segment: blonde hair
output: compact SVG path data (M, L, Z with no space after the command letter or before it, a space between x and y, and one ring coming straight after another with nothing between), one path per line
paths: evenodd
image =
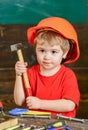
M35 48L38 43L44 44L46 40L51 46L56 45L60 45L61 48L63 52L64 53L68 52L70 48L70 45L68 40L64 38L56 32L55 31L47 30L42 30L37 33L36 34L36 38L35 36L34 42Z

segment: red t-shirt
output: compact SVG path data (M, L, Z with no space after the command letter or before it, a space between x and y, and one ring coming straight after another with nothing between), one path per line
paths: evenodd
M32 95L37 97L41 99L49 100L64 99L68 99L73 101L76 105L75 109L73 111L67 112L62 112L62 113L60 112L63 115L68 116L75 117L76 113L76 110L79 104L80 95L79 91L76 77L74 73L71 69L68 68L63 65L62 65L60 69L57 73L52 76L44 76L40 74L40 66L38 65L36 65L28 69L28 76L32 91ZM54 114L59 114L59 112L52 112Z

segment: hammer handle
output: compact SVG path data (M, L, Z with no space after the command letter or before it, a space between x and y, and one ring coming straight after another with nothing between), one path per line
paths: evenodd
M25 71L23 74L23 77L25 85L26 88L30 88L30 86L27 74ZM24 63L24 61L21 49L17 50L17 53L19 60L20 61Z

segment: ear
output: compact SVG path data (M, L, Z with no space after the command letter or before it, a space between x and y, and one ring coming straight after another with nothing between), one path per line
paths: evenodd
M64 55L63 53L63 58L64 60L67 56L67 52L68 53L67 51Z

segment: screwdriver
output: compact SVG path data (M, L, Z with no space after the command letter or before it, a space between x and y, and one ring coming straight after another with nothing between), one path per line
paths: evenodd
M58 114L57 116L58 120L60 118L67 119L71 121L75 121L79 122L84 123L84 119L74 118L66 116L61 115L63 114Z

